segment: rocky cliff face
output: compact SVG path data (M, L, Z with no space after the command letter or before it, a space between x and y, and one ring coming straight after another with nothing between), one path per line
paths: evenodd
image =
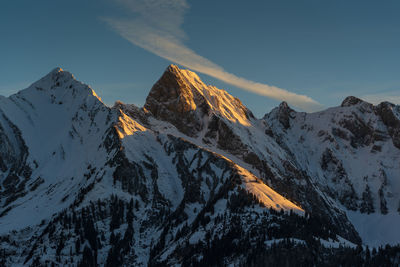
M311 114L295 112L285 102L261 119L256 119L244 105L225 91L204 84L195 73L170 65L151 90L143 108L118 102L111 108L106 106L90 87L75 80L73 75L58 68L28 88L8 98L0 97L0 231L0 265L52 265L109 266L132 265L138 266L181 265L249 265L282 264L278 258L287 258L284 251L292 251L290 256L303 263L326 264L342 254L360 253L350 248L362 243L369 244L358 228L358 216L395 216L399 202L398 157L399 107L388 103L374 106L354 97L346 98L342 106ZM316 262L312 253L316 248L324 253ZM347 245L346 249L331 250L327 246Z
M392 139L393 145L400 149L400 110L399 106L397 106L391 103L388 102L384 102L375 107L375 111L380 117L383 123L384 123L387 128L387 130Z
M144 106L145 110L150 111L153 116L157 119L170 122L180 131L185 134L192 137L198 136L201 131L209 127L210 120L213 122L217 117L233 123L239 123L245 125L249 125L249 120L254 118L251 112L243 105L239 99L233 97L223 90L218 89L212 86L205 85L196 74L188 70L182 70L174 65L170 65L166 70L162 76L152 88L147 98Z

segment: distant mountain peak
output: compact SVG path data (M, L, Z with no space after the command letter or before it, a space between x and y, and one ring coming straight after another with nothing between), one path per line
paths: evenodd
M75 80L75 78L73 74L67 71L64 71L61 67L57 67L53 69L40 80L45 79L49 79L56 80L60 78Z
M354 96L349 96L347 97L343 100L343 101L341 105L343 107L348 107L356 105L362 103L366 102L361 99Z
M280 103L278 107L279 109L287 112L290 112L295 111L291 108L290 107L287 102L284 101Z
M34 91L39 91L46 92L51 98L54 103L55 98L66 98L69 94L73 98L80 98L88 96L93 96L102 102L101 98L97 95L95 91L88 85L76 80L73 74L69 72L64 70L60 67L56 67L47 74L37 81L32 84L27 88L17 93L16 95L21 96L27 94L27 98ZM68 94L65 93L69 92Z
M63 84L74 82L79 83L75 78L71 72L65 71L61 68L57 67L53 69L47 74L37 81L33 83L30 87L43 88L48 88L48 89L52 88L59 87Z
M57 66L58 67L56 67L49 73L57 73L65 71L62 69L63 68Z

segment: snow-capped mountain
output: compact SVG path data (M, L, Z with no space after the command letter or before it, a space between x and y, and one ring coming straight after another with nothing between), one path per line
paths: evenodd
M400 232L394 227L400 223L400 147L399 143L400 121L400 107L387 102L375 106L355 97L350 96L345 99L341 106L310 114L297 112L282 104L264 117L269 130L277 141L286 147L298 164L307 174L321 191L345 211L363 239L371 245L382 245L387 242L394 244L400 241Z
M223 90L204 84L195 73L170 65L150 91L143 108L118 102L112 107L106 106L90 87L75 80L72 74L57 68L29 87L12 96L0 98L0 261L2 265L53 265L108 266L131 265L141 266L188 265L241 265L290 264L289 260L281 262L289 249L298 262L324 265L343 255L362 255L357 260L367 262L367 253L358 245L396 245L400 239L400 232L385 232L389 226L399 222L400 180L400 107L386 102L375 106L353 97L346 98L342 106L311 114L295 112L285 102L259 120L240 101ZM389 247L379 252L391 263L396 262L396 247ZM312 254L317 247L325 256L315 259ZM362 220L369 220L368 229L363 228Z

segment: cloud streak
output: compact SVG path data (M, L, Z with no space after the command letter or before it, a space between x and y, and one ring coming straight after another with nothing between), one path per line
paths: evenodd
M250 92L281 101L285 101L294 106L306 111L315 111L323 108L320 104L308 96L296 94L277 87L251 81L237 76L224 70L222 67L199 55L194 51L187 47L183 42L187 37L181 27L185 12L189 7L185 0L165 0L161 1L153 0L114 0L125 7L135 17L125 19L108 17L103 19L118 33L133 44L161 57L178 64L193 70L210 76L232 85Z

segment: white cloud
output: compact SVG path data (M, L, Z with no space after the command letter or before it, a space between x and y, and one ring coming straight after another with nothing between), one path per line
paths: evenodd
M285 101L294 106L302 109L306 111L315 111L323 108L320 104L309 97L304 95L299 95L277 87L251 81L237 76L225 71L222 67L199 55L194 51L184 45L183 40L187 37L181 28L184 13L188 9L188 5L185 0L165 0L161 1L153 0L115 0L119 3L123 5L134 14L137 16L133 19L107 18L103 18L112 28L124 38L136 45L161 57L188 68L208 75L247 91L271 98L281 101Z

